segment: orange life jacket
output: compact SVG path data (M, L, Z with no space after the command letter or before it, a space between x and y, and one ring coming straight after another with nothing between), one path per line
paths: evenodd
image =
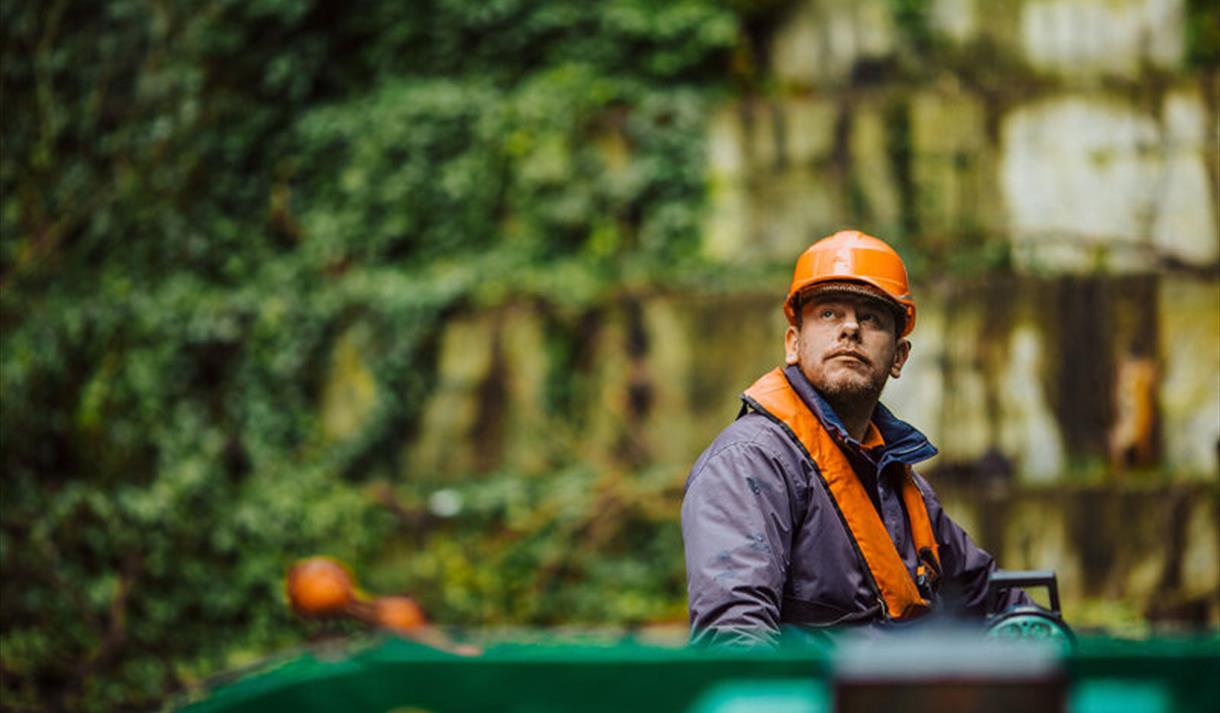
M867 492L838 444L789 383L782 369L776 368L759 379L745 391L744 398L752 408L783 424L815 464L843 522L874 583L890 619L898 620L914 618L926 612L931 604L909 572ZM921 560L916 575L929 593L931 582L940 572L939 550L923 498L908 466L901 483L901 497L906 509L916 550Z

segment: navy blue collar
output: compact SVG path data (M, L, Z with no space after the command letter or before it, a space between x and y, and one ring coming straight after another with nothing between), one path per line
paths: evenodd
M937 451L924 434L909 424L897 418L883 404L877 403L871 420L885 441L885 445L872 457L877 463L879 468L883 468L891 462L914 465L936 455ZM785 366L784 373L789 383L800 398L836 440L863 453L862 443L850 436L831 406L806 378L797 365Z

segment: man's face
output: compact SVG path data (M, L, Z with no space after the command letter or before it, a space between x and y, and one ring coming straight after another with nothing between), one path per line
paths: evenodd
M788 327L785 337L786 363L799 365L806 378L827 397L833 400L865 401L878 399L888 377L898 378L909 354L910 343L896 335L894 314L883 304L859 295L836 293L829 293L806 299L801 306L801 327Z

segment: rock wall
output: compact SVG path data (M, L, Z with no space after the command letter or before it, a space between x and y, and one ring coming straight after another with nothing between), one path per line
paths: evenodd
M1220 469L1220 318L1220 285L1215 280L1143 276L1010 278L923 287L916 292L920 311L911 358L901 379L890 381L882 401L929 435L942 451L928 466L959 470L1001 458L1013 481L1021 484L1191 481L1214 482ZM405 456L411 471L455 474L499 468L540 471L576 452L626 466L690 464L714 434L735 416L739 393L764 371L781 363L784 319L779 308L783 285L774 294L662 293L626 297L561 324L544 308L515 303L453 320L441 340L436 388Z
M786 258L815 238L851 221L935 255L987 240L1025 272L1147 272L1167 264L1213 270L1220 259L1220 235L1217 231L1217 72L1186 63L1187 21L1182 1L1042 0L990 2L936 1L915 21L891 10L900 2L808 0L793 5L768 41L770 71L778 89L732 101L714 119L708 136L712 203L705 243L709 256L730 260L745 254Z

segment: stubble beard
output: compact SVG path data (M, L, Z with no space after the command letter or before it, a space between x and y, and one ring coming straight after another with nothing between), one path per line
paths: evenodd
M865 410L871 411L879 399L887 381L888 373L859 375L863 378L842 378L823 384L820 390L823 396L837 413L854 413Z

